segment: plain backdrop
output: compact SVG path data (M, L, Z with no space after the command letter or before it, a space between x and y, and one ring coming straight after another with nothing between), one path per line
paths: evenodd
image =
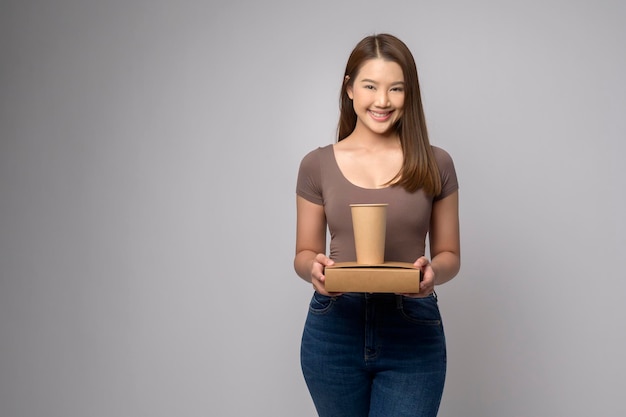
M459 277L438 289L448 342L448 375L440 417L618 417L626 415L623 388L626 346L623 260L626 247L626 169L623 162L626 149L626 4L620 1L532 0L291 1L1 0L0 5L0 415L4 417L315 416L300 370L298 346L312 288L293 273L296 174L300 160L309 150L335 141L339 90L348 53L363 36L389 31L404 40L416 56L432 143L446 149L454 158L460 183L463 264Z

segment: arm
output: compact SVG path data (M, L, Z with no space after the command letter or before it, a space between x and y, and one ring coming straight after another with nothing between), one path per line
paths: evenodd
M325 295L329 295L324 288L324 267L335 263L325 255L326 245L326 230L327 224L323 206L311 202L297 195L297 217L296 240L296 252L294 260L294 269L299 276L306 281L312 283L314 288L319 292Z
M458 207L458 190L450 195L433 203L429 235L430 239L431 262L425 257L419 258L414 264L421 269L423 274L423 279L420 285L420 296L428 295L434 291L434 286L446 283L456 276L460 268L460 241Z
M449 281L456 276L460 268L460 240L458 206L458 190L454 193L434 203L431 217L430 234L430 251L432 260L431 265L434 271L436 285L440 285Z

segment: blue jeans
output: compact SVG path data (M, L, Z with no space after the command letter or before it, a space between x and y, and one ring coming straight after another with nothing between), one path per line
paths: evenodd
M335 297L328 297L314 292L311 301L302 339L301 352L301 363L304 377L318 413L320 417L433 417L437 414L444 386L446 367L446 352L444 332L436 296L417 299L391 294L374 294L350 293Z

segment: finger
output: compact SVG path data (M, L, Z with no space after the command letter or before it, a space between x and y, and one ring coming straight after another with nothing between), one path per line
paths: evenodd
M326 290L324 285L318 281L313 281L313 287L315 291L323 295L327 296L331 296L342 295L339 293L330 293Z
M321 254L317 254L315 259L316 261L324 266L328 266L334 264L334 261L326 256L325 254L319 253Z
M323 291L324 287L324 286L320 281L318 278L313 278L312 283L313 286L315 290L319 292Z
M433 275L428 273L424 273L420 282L420 290L430 288L434 288L434 279Z
M414 264L416 267L421 268L428 265L429 264L429 260L425 256L421 256L423 257L418 258Z
M433 278L432 276L428 276L427 278L420 282L420 292L423 293L429 293L433 292L435 287Z
M311 274L311 282L313 283L317 282L322 283L325 281L325 277L323 274L323 270L320 268L314 268L314 269Z

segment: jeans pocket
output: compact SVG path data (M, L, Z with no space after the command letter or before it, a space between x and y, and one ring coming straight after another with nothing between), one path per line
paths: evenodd
M413 323L424 325L438 326L441 325L441 317L436 298L433 296L422 298L412 298L403 296L399 309L402 316L407 320Z
M314 314L326 314L331 310L336 298L324 295L317 292L314 292L309 305L309 311Z

